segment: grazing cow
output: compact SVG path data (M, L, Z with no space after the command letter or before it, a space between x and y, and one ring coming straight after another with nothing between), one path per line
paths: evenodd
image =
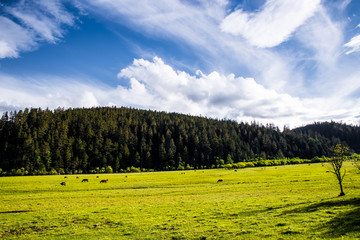
M95 177L98 178L99 178L99 176Z
M83 179L82 182L88 182L88 179Z
M64 176L64 178L69 178L66 176Z
M66 186L66 183L64 182L59 183L63 186Z
M218 183L222 183L223 181L224 180L220 179L216 182Z
M79 179L78 175L76 178Z
M104 180L101 180L100 183L107 183L108 179Z

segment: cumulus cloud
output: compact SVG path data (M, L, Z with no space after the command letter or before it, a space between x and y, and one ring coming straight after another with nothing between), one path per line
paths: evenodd
M155 57L152 62L142 59L135 59L132 65L122 70L118 75L119 78L126 79L130 79L132 85L128 88L119 86L118 90L123 99L130 105L135 104L152 109L188 113L196 115L203 115L218 118L223 118L236 119L240 121L247 121L256 120L263 123L270 122L277 124L298 124L303 121L310 112L316 113L316 109L314 109L310 103L305 104L301 99L286 94L282 94L258 84L253 78L249 78L237 77L233 74L227 75L222 75L217 72L213 72L207 75L200 71L194 76L182 71L176 71L170 66L166 64L159 58Z
M301 1L287 0L267 0L261 11L254 13L248 13L241 9L236 10L227 16L223 21L221 25L222 31L236 35L240 35L249 41L253 45L259 47L273 47L278 45L287 40L294 31L316 12L320 5L321 0L305 0Z
M152 61L141 59L135 59L132 64L118 72L119 81L127 82L116 87L101 86L88 82L87 84L76 79L67 79L49 76L37 77L37 82L30 78L21 79L1 74L2 83L0 87L0 112L22 109L26 107L37 107L55 109L59 107L65 107L124 106L163 111L205 116L222 119L224 118L247 122L254 121L265 124L273 123L279 126L287 125L293 127L314 121L335 120L341 120L352 123L358 123L354 116L358 116L358 110L360 106L360 99L355 100L348 98L348 92L340 97L328 98L299 98L267 88L257 82L252 78L237 77L233 74L226 75L216 72L205 74L200 71L193 75L183 71L178 71L156 56Z
M352 38L351 39L349 42L344 45L346 47L351 49L347 51L346 54L350 54L355 52L359 52L360 50L360 35L357 35Z
M358 116L358 109L360 105L360 99L347 98L351 92L343 90L342 94L324 97L299 98L264 87L252 78L237 77L233 74L224 75L214 71L207 75L198 70L195 76L183 71L177 71L171 66L164 63L162 59L156 57L151 61L140 59L135 59L133 64L121 70L117 76L121 79L130 81L130 87L118 86L111 98L128 106L140 106L146 109L163 110L171 112L178 112L220 118L234 119L240 121L257 121L261 123L273 123L279 126L288 125L293 127L316 121L341 120L351 123L358 124L358 119L353 116ZM343 80L349 82L354 81L353 77Z
M37 47L40 41L45 41L50 43L54 43L64 36L64 26L70 26L74 25L74 16L67 11L62 0L49 1L45 0L34 1L26 0L22 1L15 1L7 5L3 4L0 5L3 9L4 15L0 17L0 58L14 57L18 57L20 52L24 51L28 51Z

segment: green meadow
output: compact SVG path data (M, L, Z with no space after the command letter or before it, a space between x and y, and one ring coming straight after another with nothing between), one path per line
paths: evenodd
M0 238L5 239L222 239L318 239L326 238L345 239L360 239L360 175L351 162L346 162L344 167L347 172L344 182L345 197L338 197L339 187L334 175L330 173L328 164L310 164L230 170L221 169L139 173L109 174L93 175L72 175L40 176L0 177ZM103 179L108 179L108 183L99 183ZM86 177L90 182L80 182ZM59 185L66 181L66 186Z

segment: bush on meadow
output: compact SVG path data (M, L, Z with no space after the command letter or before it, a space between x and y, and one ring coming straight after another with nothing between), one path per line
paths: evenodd
M185 168L187 170L193 170L195 168L193 167L188 164L187 164Z
M177 170L184 170L185 169L184 166L180 165L177 167Z
M233 168L245 168L246 167L246 163L244 162L237 162L239 163L235 163L231 164L233 165Z
M130 172L141 172L141 169L139 168L137 168L133 166L132 166L129 168L128 166L127 171Z
M105 170L106 173L113 173L113 170L111 166L107 166Z
M233 165L231 164L225 164L221 165L221 168L224 168L229 169L233 168Z
M255 164L252 162L246 162L245 165L246 163L246 167L255 167Z

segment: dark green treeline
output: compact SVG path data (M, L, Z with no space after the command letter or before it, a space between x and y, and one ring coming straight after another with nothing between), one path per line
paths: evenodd
M311 159L315 156L329 156L328 148L343 141L336 137L328 138L320 134L313 136L302 131L280 130L272 125L263 126L255 123L239 123L234 121L210 119L179 114L123 108L118 108L100 107L102 108L57 110L26 109L15 113L5 113L2 117L0 123L0 167L5 171L22 168L29 172L58 170L89 172L97 167L101 168L111 166L114 172L131 167L160 170L166 170L176 169L188 166L196 168L207 168L216 167L221 164L259 159L290 158L295 157Z

